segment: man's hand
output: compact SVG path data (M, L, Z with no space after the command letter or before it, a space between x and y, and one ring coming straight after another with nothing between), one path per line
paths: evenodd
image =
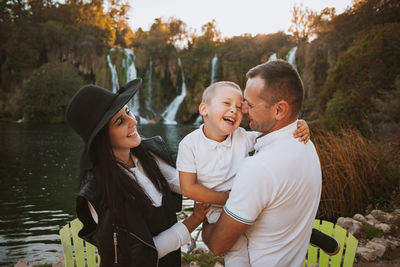
M241 234L246 230L249 225L240 222L227 215L224 210L216 224L210 224L204 220L203 224L202 237L203 242L207 245L214 255L221 255L227 252L235 243Z

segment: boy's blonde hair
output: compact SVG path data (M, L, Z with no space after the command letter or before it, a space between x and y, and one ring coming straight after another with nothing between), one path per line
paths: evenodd
M220 81L215 83L214 83L209 86L204 90L201 103L204 103L209 104L215 93L217 89L223 86L228 86L238 90L242 96L242 91L240 87L236 83L229 81Z

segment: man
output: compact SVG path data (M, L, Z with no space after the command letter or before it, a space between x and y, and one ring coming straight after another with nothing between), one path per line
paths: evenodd
M205 222L203 226L203 240L214 254L219 255L229 250L239 236L245 232L248 239L248 247L251 266L302 266L309 243L313 222L318 208L321 191L321 172L319 160L314 145L310 142L304 144L293 138L292 133L296 127L297 120L303 97L303 85L297 72L287 61L277 60L253 67L247 74L248 79L244 93L243 113L247 113L250 120L250 128L264 134L256 140L254 156L246 158L238 171L230 195L223 212L216 224L210 225Z

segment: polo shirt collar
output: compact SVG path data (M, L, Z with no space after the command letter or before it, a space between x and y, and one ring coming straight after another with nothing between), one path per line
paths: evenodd
M255 145L254 144L255 153L259 152L259 150L275 141L277 139L283 136L287 136L289 135L293 137L293 133L297 128L297 119L296 121L282 128L267 134L258 138L257 139Z
M203 129L204 128L204 124L203 123L200 127L201 136L206 145L212 149L214 149L219 146L231 147L232 143L232 133L228 135L228 136L224 141L220 142L210 139L209 138L205 136Z

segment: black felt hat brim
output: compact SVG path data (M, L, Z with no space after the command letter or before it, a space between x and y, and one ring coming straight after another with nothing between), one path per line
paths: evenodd
M85 145L84 150L81 156L80 163L80 167L83 169L91 169L93 166L89 153L93 140L102 128L107 125L111 118L123 108L137 92L139 88L142 83L142 79L139 78L131 81L121 88L123 90L120 94L119 92L109 108L103 116L92 132Z

